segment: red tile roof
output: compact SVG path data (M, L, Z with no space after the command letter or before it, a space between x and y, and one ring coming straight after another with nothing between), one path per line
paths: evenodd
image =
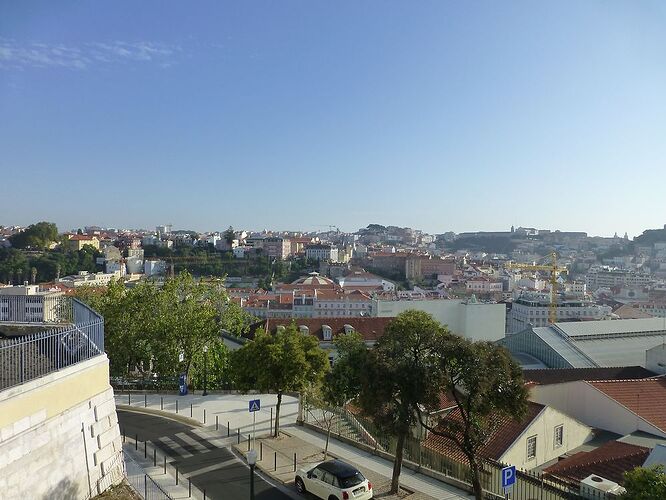
M666 378L660 377L658 378L620 381L596 381L588 383L637 415L666 433Z
M362 336L365 341L376 341L383 335L386 327L394 318L390 317L349 317L345 318L287 318L283 319L275 318L270 319L253 324L250 328L249 337L253 337L257 329L262 328L266 329L272 333L276 332L278 326L289 326L293 322L297 327L302 325L308 327L310 335L314 335L321 341L323 341L323 325L327 325L331 327L333 336L345 333L344 325L350 325Z
M593 474L618 483L623 484L623 473L643 464L650 452L649 448L616 441L610 441L598 448L588 452L579 452L544 469L544 474L555 476L575 484L579 483L583 479Z
M525 417L520 421L516 421L512 419L506 418L500 422L496 430L491 435L488 440L479 450L479 455L488 459L499 460L502 456L531 423L532 423L546 406L532 402L528 402L528 410ZM439 452L454 459L466 462L466 458L456 445L449 439L430 433L424 442L424 446ZM457 409L447 415L446 418L460 419L460 411Z

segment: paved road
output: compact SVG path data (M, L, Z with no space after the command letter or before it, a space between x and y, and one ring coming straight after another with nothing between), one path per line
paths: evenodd
M172 420L156 416L118 410L119 427L129 436L138 435L140 441L146 440L174 459L173 463L182 473L191 478L192 484L207 492L207 496L212 499L246 500L249 496L250 475L248 467L226 447L223 439L212 436L209 432ZM292 498L264 480L261 476L255 475L255 499L260 500L286 500Z

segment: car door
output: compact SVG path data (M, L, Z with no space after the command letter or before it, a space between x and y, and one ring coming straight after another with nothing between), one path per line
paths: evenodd
M330 473L325 471L322 480L323 490L322 498L327 499L332 495L338 498L337 492L337 488L334 487L334 484L337 484L337 479Z
M308 491L317 497L327 499L328 497L327 490L324 482L323 481L325 471L324 471L317 467L311 471L309 481L307 487Z

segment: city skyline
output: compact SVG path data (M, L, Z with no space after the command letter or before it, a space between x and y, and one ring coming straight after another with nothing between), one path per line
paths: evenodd
M506 230L512 225L588 232L592 235L637 235L647 228L663 228L664 200L660 189L665 180L666 74L660 51L666 46L666 5L648 1L626 4L561 2L551 6L520 2L503 5L481 2L476 4L379 2L320 4L297 1L279 4L120 2L106 5L30 2L0 5L0 137L2 188L0 195L0 224L29 224L42 220L53 220L63 230L90 225L151 228L162 223L199 231L235 228L312 230L331 224L349 232L373 223L410 227L431 233Z

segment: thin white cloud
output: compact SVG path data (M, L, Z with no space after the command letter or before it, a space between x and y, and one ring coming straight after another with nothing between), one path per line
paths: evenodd
M182 51L181 46L146 41L130 42L123 41L101 42L90 42L75 46L60 44L51 45L42 43L35 43L21 44L13 40L0 39L0 68L24 69L29 68L56 68L85 69L93 66L123 64L132 62L141 63L154 63L161 67L169 67L173 65Z

